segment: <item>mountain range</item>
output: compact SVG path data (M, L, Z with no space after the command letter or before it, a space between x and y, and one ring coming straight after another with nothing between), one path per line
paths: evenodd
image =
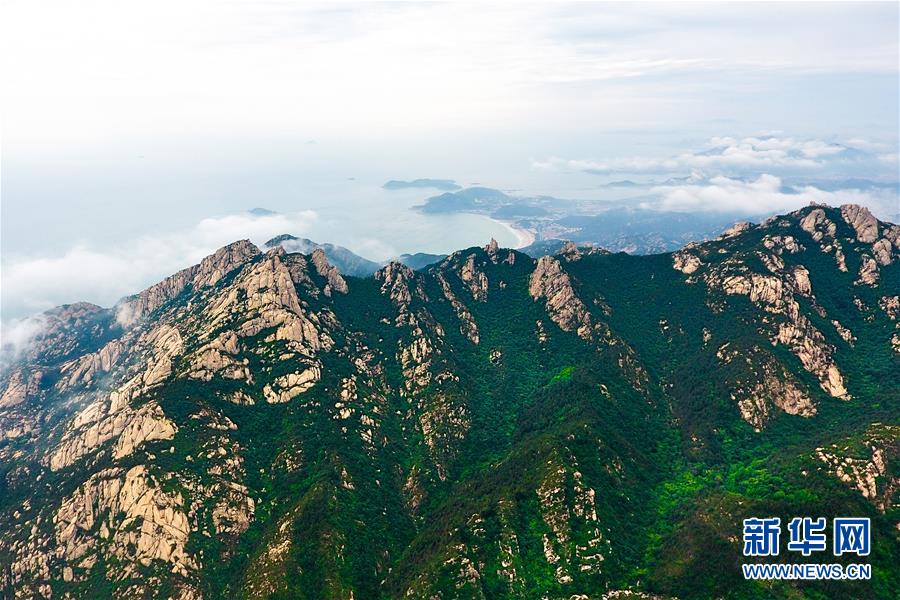
M565 243L536 258L492 244L460 250L418 270L394 261L358 278L336 268L335 250L278 237L263 252L247 240L235 242L109 309L81 302L46 312L41 331L0 376L0 596L12 598L486 598L898 598L900 592L900 226L879 221L861 206L813 206L757 223L739 223L713 239L661 254L631 255ZM761 516L868 516L872 524L872 581L746 581L742 576L741 521ZM792 561L849 562L830 555Z
M417 209L425 214L464 213L482 214L495 219L506 220L534 234L539 243L555 240L597 245L614 252L627 252L631 254L650 254L673 251L690 242L713 238L721 231L742 218L737 213L698 211L688 212L661 210L653 205L657 199L652 194L605 202L556 198L551 196L526 196L512 195L494 188L475 186L427 198ZM618 187L641 187L631 181L616 182Z

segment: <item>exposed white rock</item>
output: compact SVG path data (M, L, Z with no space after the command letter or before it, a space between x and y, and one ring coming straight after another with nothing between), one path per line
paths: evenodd
M868 243L875 242L879 234L877 220L866 207L853 204L847 204L840 207L841 214L846 223L852 227L856 233L856 237L859 242Z
M821 208L815 208L800 220L799 224L802 229L810 234L817 243L824 238L834 238L836 231L836 225L827 218L825 211Z
M530 276L529 287L529 292L534 300L545 299L547 311L551 319L564 331L574 331L582 338L586 340L593 340L593 324L589 312L584 304L577 296L572 286L570 278L556 258L549 256L543 256L537 262L535 269Z
M136 411L126 407L113 411L109 411L109 405L94 403L76 417L71 430L65 435L60 443L48 455L46 461L51 470L56 471L69 466L84 456L93 453L110 440L117 439L113 452L114 458L119 459L128 455L138 446L148 441L172 439L177 431L176 427L164 414L160 406L155 402L150 402Z
M556 254L568 262L574 262L580 260L583 255L577 245L570 241L567 241L563 246Z
M735 237L743 232L747 231L751 227L751 223L747 221L741 221L736 223L721 234L720 239L725 239Z
M152 402L139 409L121 433L113 449L113 457L118 460L131 454L135 448L148 441L173 439L177 431L177 427L165 415L161 407L157 403Z
M318 382L321 377L321 369L319 365L314 365L300 372L290 373L277 378L271 383L264 386L263 393L268 403L283 403L288 401L311 388Z
M460 269L460 278L472 294L474 300L482 302L487 301L488 289L488 280L486 274L478 268L475 262L476 254L470 254Z
M107 373L117 364L124 350L124 344L118 339L110 342L96 352L85 355L64 364L61 368L61 376L55 387L59 391L65 391L77 385L87 385L92 383L99 375Z
M752 273L729 275L725 273L714 272L707 275L707 284L712 288L720 288L728 294L746 295L768 313L784 315L785 320L778 324L770 339L775 344L784 344L799 358L804 368L818 378L822 388L832 396L845 399L849 397L843 382L843 378L832 357L833 348L828 345L823 335L802 313L799 305L793 297L793 293L812 292L805 269L795 269L786 284L780 276Z
M841 480L855 488L868 500L872 502L881 513L891 507L894 491L900 489L900 478L892 474L887 463L888 448L893 445L895 454L898 436L900 436L900 427L876 424L868 430L865 440L868 457L851 456L847 454L847 446L841 447L835 444L828 448L816 448L816 457L828 465L830 471Z
M187 553L186 546L190 530L181 495L162 492L144 465L137 465L125 473L120 469L107 469L92 476L71 496L63 501L54 518L55 536L60 558L69 563L78 561L90 553L102 552L121 561L122 569L116 576L121 577L135 573L137 564L148 566L155 560L169 563L171 570L185 576L198 567L196 560ZM110 541L108 545L100 543L104 539Z
M879 273L877 264L875 260L869 256L862 255L861 260L858 278L856 282L858 284L873 286L877 284L879 279Z
M877 263L883 266L891 265L892 259L892 246L890 241L884 238L875 242L872 246L872 250Z
M763 238L763 245L767 248L779 254L785 253L794 254L805 249L801 244L799 244L793 236L767 235Z
M130 326L182 292L190 285L195 289L213 285L227 274L240 266L259 253L258 249L246 239L228 245L218 250L213 254L204 258L199 264L183 270L154 285L137 295L117 305L117 319L125 326Z
M12 373L7 383L7 385L0 399L0 408L6 408L14 406L24 401L27 396L27 383L23 371L20 369Z
M248 529L255 511L255 501L249 494L247 488L243 485L232 482L225 482L226 492L220 496L212 512L213 525L217 534L239 535Z
M476 345L479 343L479 333L476 321L471 313L453 292L451 286L442 272L438 271L436 276L441 286L444 296L450 302L460 321L460 333Z
M762 359L761 371L753 375L755 379L751 384L739 385L738 389L732 393L732 399L737 401L741 417L759 431L770 418L770 404L789 414L810 417L816 414L816 406L809 396L798 384L790 374L770 359ZM754 362L760 362L761 358L756 358ZM753 360L746 361L752 364ZM732 355L730 361L736 356Z
M832 320L831 322L842 339L846 342L852 346L856 340L851 331L845 327L837 320Z
M496 239L491 238L490 242L483 248L494 265L499 263L499 245Z
M311 258L318 274L326 279L327 283L324 290L325 296L331 296L332 290L339 293L346 294L348 291L348 285L336 267L330 264L323 250L316 248L313 252Z
M900 296L895 295L893 296L885 296L879 299L879 307L885 312L889 319L896 320L900 317Z
M683 249L682 251L676 252L672 255L673 261L673 268L686 274L691 274L697 271L703 264L699 257Z

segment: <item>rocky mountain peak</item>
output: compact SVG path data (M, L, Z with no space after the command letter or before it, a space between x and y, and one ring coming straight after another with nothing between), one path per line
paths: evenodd
M122 328L112 310L81 303L51 311L40 356L25 354L0 381L0 596L29 598L158 597L201 598L291 596L297 588L318 596L383 598L478 597L486 589L498 597L521 597L531 588L548 597L628 596L614 587L689 598L728 596L722 585L683 597L684 580L654 565L684 563L695 571L713 558L741 561L740 519L794 499L843 512L867 510L881 545L871 561L883 571L892 569L898 461L897 395L900 312L896 226L878 222L873 242L868 216L815 205L667 255L633 256L567 245L556 255L532 259L498 248L467 248L420 272L393 261L367 279L343 279L323 249L307 255L278 248L262 254L247 241L235 243L127 300L139 320ZM700 520L718 542L708 548L671 536ZM868 284L857 271L874 264L876 283Z
M182 270L134 296L125 299L116 306L116 318L124 327L129 327L184 291L189 285L195 289L213 285L226 275L260 253L259 249L248 240L239 240L223 247L203 259L197 264Z
M868 243L878 240L879 230L878 220L871 213L868 208L853 204L847 204L840 207L840 212L846 223L852 227L856 233L856 237L859 242Z
M346 282L336 267L330 264L323 250L316 247L311 256L311 260L318 274L326 279L327 283L324 292L326 296L331 296L332 290L339 293L346 294L349 290Z

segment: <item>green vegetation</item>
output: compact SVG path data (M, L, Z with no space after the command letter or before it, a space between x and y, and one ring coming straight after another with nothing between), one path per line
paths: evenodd
M327 341L309 356L296 351L269 326L244 337L235 358L253 374L251 380L174 376L139 400L156 401L179 430L173 439L149 441L119 462L104 452L55 473L36 460L0 462L0 529L13 532L25 501L41 492L54 507L99 469L148 464L162 491L181 498L195 525L185 550L203 564L200 573L174 577L159 560L127 579L115 579L122 567L104 554L81 581L53 580L53 596L104 597L124 593L136 581L160 581L155 591L175 597L187 582L206 598L533 598L601 597L606 591L626 589L687 599L840 598L900 598L900 538L896 530L900 473L900 360L888 342L895 324L878 306L881 297L900 288L900 260L881 269L881 287L853 285L860 246L844 241L850 273L839 271L808 234L791 221L708 243L704 260L709 267L738 263L749 272L767 273L757 251L772 231L800 239L805 249L781 256L788 268L801 265L808 269L815 297L798 297L799 311L821 332L844 376L851 400L832 399L785 344L772 344L772 332L782 318L739 295L728 296L672 268L671 255L591 254L562 265L589 317L589 336L562 330L543 299L528 293L534 263L524 254L467 249L412 275L402 303L387 297L384 279L347 277L350 294L312 294L298 283L299 300ZM868 516L873 522L873 581L762 583L742 580L741 520L753 516ZM766 370L807 393L817 413L809 418L789 414L763 393L766 421L758 428L742 419L737 402ZM888 470L875 478L879 497L866 499L819 457L819 449L862 464L872 460L876 444ZM237 534L217 528L216 506L231 483L244 486L253 503L252 521ZM281 405L264 401L265 386L315 359L323 374L315 386ZM201 317L207 297L190 288L157 310L150 320L182 324ZM239 328L245 315L235 315L200 339L188 339L173 372L188 372L190 354L221 332ZM444 202L503 201L480 190L440 196ZM478 297L461 271L467 263L485 278L485 297ZM464 307L478 328L477 345L462 330L460 311L446 291ZM94 341L83 335L77 342L91 348L113 335L107 322ZM835 317L856 336L850 346L830 323ZM0 447L9 457L30 442L12 438ZM49 541L56 535L52 518L42 519L40 533ZM75 410L67 408L47 421L58 428ZM239 391L256 400L254 405L236 404L229 398ZM56 396L48 383L47 403L73 400L73 396ZM13 562L9 546L3 545L0 566ZM217 292L233 284L233 273L217 284ZM311 284L324 289L324 279L311 271Z

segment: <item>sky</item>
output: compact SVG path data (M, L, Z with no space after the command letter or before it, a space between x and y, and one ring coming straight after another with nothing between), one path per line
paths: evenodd
M864 203L885 219L900 214L894 183L898 177L898 3L372 3L249 1L68 2L3 0L0 29L0 321L7 323L61 303L83 300L109 305L240 237L258 242L285 231L346 246L376 260L415 250L448 251L503 232L499 225L472 220L450 226L407 215L419 198L386 194L379 187L387 179L446 178L532 194L601 199L607 182L626 179L643 185L650 197L641 206L658 210L762 212L785 210L813 201ZM261 218L245 212L255 206L277 211ZM441 238L432 229L459 232Z

